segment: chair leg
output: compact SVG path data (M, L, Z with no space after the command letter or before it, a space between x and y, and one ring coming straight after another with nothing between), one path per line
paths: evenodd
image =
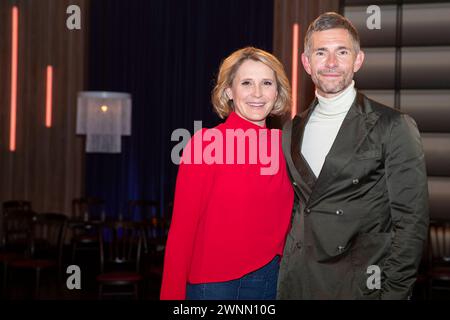
M57 278L58 284L57 283L59 290L62 290L63 284L62 267L62 263L60 262L57 267L58 268L57 273L58 280Z
M76 242L74 241L72 244L72 255L71 259L72 257L72 262L75 262L75 258L76 248L77 250L76 246Z
M3 296L6 297L7 293L7 265L6 261L3 265L3 275L2 292Z
M432 290L433 292L432 285L432 280L431 278L428 282L428 287L427 285L428 289L427 287L428 291L428 296L429 300L432 300Z
M422 297L424 301L428 300L428 285L427 287L428 282L426 279L423 284L422 293Z
M134 283L133 288L134 286L134 298L137 300L139 298L138 287L138 283Z
M35 290L35 298L38 299L39 297L39 293L40 277L40 268L36 268Z

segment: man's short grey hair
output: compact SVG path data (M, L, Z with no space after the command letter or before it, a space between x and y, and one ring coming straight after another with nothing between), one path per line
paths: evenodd
M313 33L315 32L338 28L344 29L348 31L352 39L354 49L357 54L360 50L360 40L358 32L351 22L346 18L338 13L332 12L327 12L322 14L318 17L309 25L304 41L304 51L307 56L309 56L311 52L311 38Z

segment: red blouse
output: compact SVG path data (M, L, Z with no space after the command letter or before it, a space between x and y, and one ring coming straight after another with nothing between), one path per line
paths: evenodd
M288 176L281 145L281 132L276 129L268 129L254 124L242 118L233 112L224 123L212 129L204 129L196 133L184 150L177 177L173 215L166 248L163 276L160 299L185 299L186 283L196 283L222 282L239 278L267 264L276 255L281 255L290 223L294 195ZM237 136L247 135L246 147L239 150L239 138L231 138L233 133ZM242 150L246 154L243 162ZM214 159L216 164L210 165ZM275 150L271 154L272 146Z

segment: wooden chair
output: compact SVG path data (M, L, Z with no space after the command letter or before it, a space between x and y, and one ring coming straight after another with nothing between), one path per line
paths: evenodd
M23 211L31 211L31 203L30 201L22 200L11 200L3 202L2 206L2 210L0 213L0 247L4 246L4 240L5 242L4 235L5 237L4 222L4 216L7 215L8 211L22 210Z
M170 221L164 217L160 218L154 217L150 220L142 223L144 230L144 239L143 272L146 282L146 288L149 289L152 287L160 287L162 279L164 256L168 233Z
M144 229L145 242L144 243L144 253L149 256L150 256L153 262L158 263L162 257L164 252L165 246L167 240L168 230L167 222L165 218L160 218L154 217L147 221L141 222Z
M135 298L139 298L139 285L143 278L140 272L141 254L143 243L143 235L141 226L139 223L128 221L115 221L113 222L106 222L100 229L99 235L100 247L100 266L101 272L96 279L99 286L99 299L106 297L131 295Z
M165 209L163 216L166 220L166 221L170 221L172 217L173 209L173 202L171 201L166 204Z
M154 217L160 217L160 202L152 200L146 200L140 199L138 200L129 200L128 203L127 220L132 221L147 221Z
M96 197L83 197L81 198L76 198L72 200L72 208L71 219L74 220L86 221L97 220L103 220L102 216L105 211L104 204L104 200L100 198Z
M427 275L428 283L429 298L432 299L433 293L436 290L450 290L450 221L446 220L436 220L430 222L429 239L429 263Z
M9 209L4 211L3 222L4 230L2 238L2 244L0 252L0 262L2 266L2 291L6 296L7 284L7 276L9 263L14 260L24 257L26 254L31 235L33 218L35 217L35 213L29 210L16 209L16 210Z
M128 220L141 222L144 229L144 255L146 256L154 254L162 248L165 244L165 239L167 235L166 230L166 219L160 216L160 204L158 201L148 200L130 200L128 203Z
M35 284L34 288L35 298L39 297L39 293L41 278L41 272L44 270L56 269L57 281L60 287L62 280L61 276L63 241L67 225L67 216L61 213L42 213L34 216L32 223L31 233L27 248L27 256L14 260L9 263L10 269L34 270L35 274Z
M10 210L17 210L15 209L24 210L31 210L31 203L30 201L22 200L11 200L3 202L2 209L3 207L3 212Z
M416 283L415 283L413 292L412 299L417 300L427 300L429 291L428 288L428 268L429 262L428 253L429 249L428 240L424 248L418 271L416 278Z
M88 197L84 198L77 198L72 200L72 211L70 224L70 228L72 235L71 239L72 249L72 262L74 262L78 251L87 251L98 250L99 246L98 239L98 226L100 222L105 220L104 202L102 199L94 197Z
M142 273L145 279L145 288L148 289L152 284L159 287L162 278L163 260L172 210L174 204L171 202L166 205L162 217L160 214L160 204L158 201L144 200L131 200L128 204L128 219L141 222L144 238L143 246L142 265L143 266Z
M166 210L163 217L164 217L165 221L166 233L167 234L170 227L171 222L173 213L174 204L171 200L171 202L167 203L166 208Z

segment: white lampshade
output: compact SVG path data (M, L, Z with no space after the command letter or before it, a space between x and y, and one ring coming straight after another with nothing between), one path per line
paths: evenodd
M121 135L131 135L131 95L127 93L87 91L78 92L77 107L77 121L76 134L87 134L86 145L86 152L117 153L121 153Z

